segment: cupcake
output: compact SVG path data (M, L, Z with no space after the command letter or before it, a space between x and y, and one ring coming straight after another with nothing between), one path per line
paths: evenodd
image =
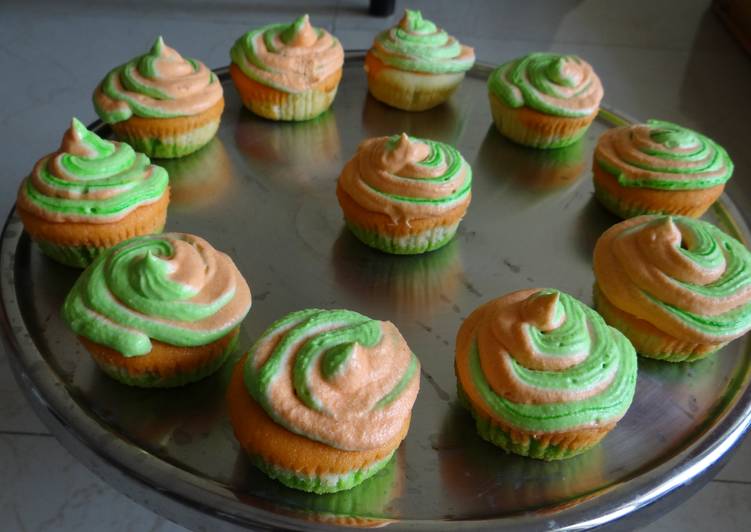
M110 125L117 136L138 150L157 158L172 158L184 156L197 150L209 142L217 131L224 106L222 86L216 75L198 60L184 58L175 50L165 45L163 39L159 37L148 53L137 57L109 72L94 92L93 99L95 110L102 120Z
M412 407L419 389L420 364L393 323L374 320L352 311L308 309L291 313L273 324L267 329L237 366L228 390L229 415L237 438L256 466L271 477L292 488L317 493L329 493L349 489L370 477L386 466L408 431Z
M113 378L125 384L142 387L175 387L202 379L217 370L231 353L236 342L240 324L250 310L251 298L249 287L229 256L217 251L206 240L187 234L167 233L132 239L121 243L101 255L84 271L65 300L62 315L102 370Z
M751 329L751 253L738 241L709 223L685 217L658 215L647 215L629 219L613 226L600 237L595 246L593 263L596 280L594 291L596 308L609 324L623 332L642 356L675 362L698 360L714 352Z
M366 56L364 68L367 74L369 91L378 100L394 107L409 111L419 111L429 109L446 101L464 79L465 73L473 66L475 59L474 50L470 47L462 45L454 38L428 20L424 20L420 11L405 10L405 14L397 26L386 30L378 34Z
M675 214L699 218L722 193L726 182L733 174L733 164L725 150L709 138L683 127L664 121L648 120L646 124L635 124L607 130L598 140L593 159L593 176L596 196L603 205L615 214L623 218L647 214Z
M596 116L603 93L601 82L589 64L576 56L547 53L533 53L503 64L493 71L487 80L491 110L497 129L505 136L516 143L537 148L558 148L572 144L582 137Z
M344 167L338 181L337 195L347 225L356 237L369 246L394 254L417 254L440 248L452 239L470 203L472 175L471 168L456 149L444 143L402 135L369 139L361 143L356 154Z
M482 438L512 453L547 460L568 458L587 450L598 443L620 420L631 404L635 391L637 364L634 348L622 334L607 325L597 313L571 296L556 290L528 289L514 292L481 305L463 323L457 335L455 368L457 376L459 396L475 418L477 429Z
M169 200L168 175L163 168L151 164L148 157L133 150L128 144L108 141L99 137L74 118L70 128L65 132L59 149L39 160L29 176L22 181L18 192L16 208L26 230L44 253L59 262L73 267L85 267L103 250L131 237L159 232L164 228Z
M323 28L314 28L310 23L308 15L303 15L290 24L272 24L246 33L236 41L231 50L230 74L245 106L254 113L271 120L302 121L316 117L328 109L334 100L342 73L344 58L343 48L338 40Z

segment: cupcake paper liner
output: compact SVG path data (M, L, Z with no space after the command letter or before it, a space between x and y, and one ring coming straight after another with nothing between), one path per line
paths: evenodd
M39 238L32 235L32 240L38 245L40 249L45 255L54 260L67 266L78 268L86 268L105 250L121 241L144 234L154 234L162 232L164 225L164 220L161 225L153 231L140 233L140 232L118 239L114 239L110 244L105 246L99 245L79 245L63 244Z
M596 284L593 291L594 307L602 316L608 324L622 332L631 342L639 355L649 358L671 362L691 362L700 360L714 353L727 344L698 344L681 340L664 333L645 320L632 316L617 308L607 299Z
M418 111L427 110L443 103L451 97L464 78L464 74L445 74L435 75L404 72L388 68L384 68L375 75L368 74L368 84L369 90L373 97L382 102L396 108L409 111Z
M318 474L310 476L269 463L260 456L254 455L249 457L255 466L270 477L293 489L320 494L333 493L350 489L375 475L387 466L393 457L395 451L392 451L386 458L362 468L343 474Z
M583 435L575 431L566 434L556 433L537 435L518 429L511 431L507 430L479 413L473 408L461 386L457 382L457 394L460 404L470 412L475 421L478 434L486 441L508 452L523 456L547 461L567 459L583 453L598 444L610 429L604 428L593 435Z
M169 377L165 377L157 373L133 374L125 368L114 365L108 364L96 357L93 358L102 371L112 378L124 384L144 388L169 388L178 387L204 379L218 370L227 360L236 348L239 338L239 334L235 334L233 339L229 343L224 351L218 356L191 371L177 373Z
M128 121L112 124L112 129L121 140L128 143L136 150L155 158L179 158L194 152L206 145L215 136L221 120L218 118L191 130L175 129L145 128L140 125L133 124Z
M594 173L593 181L596 197L602 205L614 214L624 219L647 214L669 214L686 216L700 218L721 194L724 186L716 187L712 189L681 191L670 191L642 188L626 189L615 182L615 177L609 174L595 160L593 169ZM628 198L622 193L618 194L622 190L628 190ZM610 183L602 182L613 179Z
M367 245L385 252L395 254L420 254L438 249L446 245L454 236L458 228L459 222L446 226L439 225L419 233L400 236L396 236L366 229L346 219L346 224L352 233L360 240Z
M89 246L78 246L62 245L43 240L34 240L44 254L56 261L65 265L77 268L85 268L98 257L101 252L108 248Z
M531 127L520 118L520 113L523 109L514 109L504 105L494 94L489 94L491 111L495 124L501 134L516 143L540 149L551 149L560 148L571 145L583 137L596 114L586 118L573 120L569 118L544 115L535 111L529 111L539 118L536 123L536 127Z
M268 87L247 77L236 65L232 64L230 70L231 76L245 107L252 112L267 119L281 121L304 121L312 119L325 112L331 105L337 93L338 84L341 77L341 68L337 73L322 81L320 85L301 93L288 93Z

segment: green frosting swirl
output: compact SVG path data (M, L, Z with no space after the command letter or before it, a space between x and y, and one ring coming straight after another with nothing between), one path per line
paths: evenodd
M550 53L533 53L503 64L492 72L488 79L488 91L511 108L520 108L524 106L546 114L564 117L580 117L587 116L597 111L603 93L601 83L589 64L576 56Z
M250 78L272 88L291 93L302 93L315 83L323 79L341 67L343 63L343 50L339 40L322 28L313 28L310 24L308 15L302 15L289 24L284 23L272 24L247 32L236 40L230 51L231 60L242 72ZM306 36L311 37L310 41L304 41ZM301 37L304 42L297 42Z
M370 51L384 63L402 70L437 74L448 73L460 73L469 70L474 63L475 57L472 49L462 45L453 37L448 35L444 30L440 29L432 22L423 18L421 12L407 9L399 24L378 34Z
M296 398L309 409L323 415L334 423L342 422L339 410L348 404L346 396L368 386L371 374L357 374L363 381L354 386L350 383L343 387L336 382L338 376L349 369L356 348L374 348L383 341L382 323L353 311L337 310L306 309L289 314L272 324L249 350L244 372L244 379L247 390L273 420L291 431L336 447L341 447L336 441L307 432L304 427L290 419L272 398L270 390L274 382L288 372ZM386 408L399 399L419 369L419 363L414 354L410 353L410 361L405 371L390 390L373 401L371 412L361 412L358 417L364 418ZM329 393L336 389L337 399L326 405L311 385L311 378L315 374L323 380ZM259 355L273 337L277 339L270 354L262 363L258 362Z
M724 184L733 174L734 166L726 150L709 138L692 130L670 122L650 119L646 124L636 124L613 129L605 133L598 143L595 153L595 159L602 168L615 176L621 186L672 190L684 190L709 188Z
M65 300L62 313L64 319L76 333L102 345L108 346L127 357L145 355L152 350L151 338L176 346L198 346L207 344L222 337L238 326L249 310L250 297L247 285L237 286L239 274L228 257L219 254L204 241L193 236L174 233L139 237L120 243L104 252L82 274ZM184 279L185 274L180 270L186 265L204 268L204 285L192 285L173 279L177 275ZM189 252L183 251L181 264L174 261L176 246L191 247ZM238 309L230 309L230 304L237 297L244 299ZM221 319L211 319L222 312ZM216 255L217 263L213 262L211 255ZM192 255L187 261L186 254Z
M473 384L484 401L498 418L515 427L530 431L541 432L563 431L594 424L600 425L623 416L632 402L636 384L637 362L635 350L628 340L617 330L608 326L597 313L571 296L554 290L542 290L530 298L553 293L558 294L555 322L564 319L559 326L551 330L543 331L532 323L526 321L522 326L526 337L530 340L537 358L554 358L584 352L587 356L581 361L564 369L539 370L526 367L515 358L515 353L510 351L513 379L541 393L559 390L579 390L583 392L601 387L606 380L611 379L605 388L582 399L560 402L514 402L492 388L483 370L479 345L476 338L472 340L469 356L469 367ZM485 353L481 356L497 356L492 353Z
M134 151L128 144L105 140L87 129L81 122L74 118L59 151L42 159L22 186L22 190L28 203L25 207L42 217L54 219L80 221L118 219L139 206L156 201L165 193L169 181L167 173L163 168L152 164L146 155Z

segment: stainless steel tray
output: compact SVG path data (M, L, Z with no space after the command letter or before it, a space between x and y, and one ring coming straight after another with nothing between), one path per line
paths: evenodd
M591 254L596 238L616 220L593 200L589 167L595 139L607 128L626 120L618 113L603 110L583 141L568 151L537 151L512 145L498 134L492 124L484 85L490 67L476 66L448 104L428 112L408 113L389 108L368 96L361 53L349 53L334 109L316 120L299 124L271 123L244 111L224 69L218 71L226 88L227 104L218 137L205 149L185 159L163 163L171 173L173 195L167 229L197 233L231 254L251 285L255 303L244 324L240 344L244 349L273 320L291 310L314 306L351 308L395 323L423 363L423 377L410 431L393 464L383 473L350 492L319 497L287 489L255 470L241 453L225 414L224 393L232 363L204 382L172 391L149 391L124 387L101 374L59 316L60 305L79 272L48 261L30 242L14 212L4 227L0 253L2 321L13 367L35 409L65 446L98 474L135 499L187 527L218 530L247 526L310 529L336 524L416 529L580 529L606 524L633 526L627 518L650 519L700 487L748 427L751 417L749 340L741 339L708 360L689 365L640 360L637 396L627 415L603 443L580 457L557 463L545 463L506 454L478 438L469 415L457 406L453 368L454 337L462 319L482 302L509 291L530 286L558 287L590 303L592 282ZM345 230L334 193L337 175L362 138L404 132L455 144L474 169L473 201L456 239L442 250L417 257L389 256L366 248ZM707 217L746 242L750 229L726 195Z

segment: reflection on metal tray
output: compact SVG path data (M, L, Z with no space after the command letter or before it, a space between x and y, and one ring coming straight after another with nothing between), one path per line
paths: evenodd
M387 470L349 492L319 497L285 488L254 469L237 446L225 413L224 394L232 364L202 383L166 392L124 387L101 374L59 316L59 309L78 272L46 260L31 243L12 213L2 234L1 283L4 325L15 372L38 412L65 445L96 472L140 502L191 528L230 529L243 525L312 528L334 523L356 526L388 525L415 529L456 528L577 528L606 523L647 506L659 512L699 486L749 424L751 404L748 340L738 340L710 359L689 365L640 360L637 396L628 414L602 444L583 455L560 463L545 463L506 454L478 438L469 415L457 406L453 368L454 337L462 319L482 302L515 289L535 286L560 288L587 302L591 301L591 255L595 239L616 220L593 200L589 168L595 140L605 129L626 120L616 113L603 110L582 142L565 150L540 151L512 145L493 128L484 86L489 67L476 66L449 103L427 112L409 113L389 108L368 97L361 53L349 53L333 110L306 123L271 123L244 111L224 69L227 104L218 137L206 148L186 158L163 163L171 174L173 199L167 229L199 234L231 255L252 286L254 305L243 327L240 345L246 348L271 321L293 310L312 306L349 308L395 323L423 363L423 379L409 435ZM437 252L415 257L390 256L366 248L345 230L334 192L338 172L363 138L405 132L455 144L474 169L473 202L455 240ZM726 196L708 217L742 239L749 229Z

